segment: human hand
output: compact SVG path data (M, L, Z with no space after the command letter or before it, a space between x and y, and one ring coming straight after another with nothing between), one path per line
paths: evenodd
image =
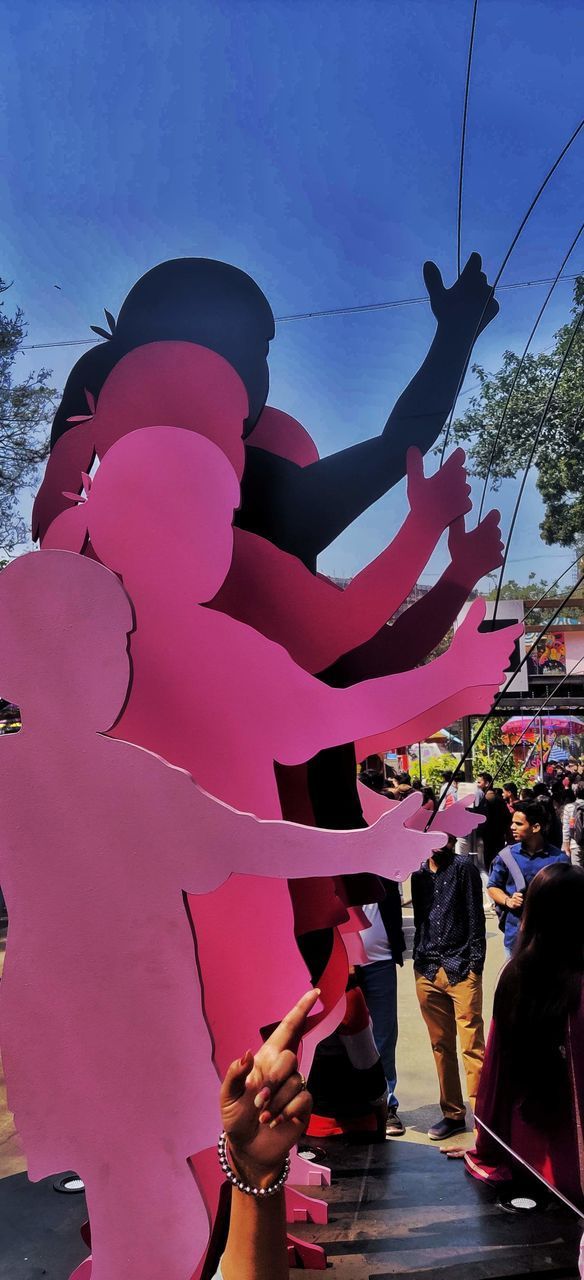
M307 1017L321 995L317 988L305 994L297 1004L286 1016L254 1056L250 1050L228 1069L220 1091L220 1102L223 1127L228 1141L228 1151L234 1162L234 1171L253 1185L260 1187L269 1185L279 1174L286 1156L303 1134L310 1116L312 1100L299 1073L296 1054L305 1026Z
M467 475L464 465L466 452L461 448L456 449L443 465L433 475L426 477L424 473L423 457L421 451L415 447L409 447L407 455L407 493L412 515L424 523L429 523L441 533L450 523L471 510L471 491L467 481Z
M458 676L460 689L479 685L492 687L493 693L497 692L502 684L516 641L522 633L522 624L518 623L493 631L480 631L486 612L485 601L477 600L472 605L462 623L456 630L447 655L454 663Z
M522 908L524 899L522 893L515 891L512 895L508 895L506 904L509 909L513 910Z
M464 518L460 517L450 525L448 544L452 562L463 581L473 585L485 575L500 567L503 562L504 547L501 540L500 521L500 514L498 510L492 510L474 529L466 530Z
M444 285L441 273L436 264L430 261L425 263L423 268L424 280L429 296L432 310L439 324L444 324L449 330L453 328L470 332L473 339L495 318L499 310L499 305L494 296L486 276L482 271L482 261L479 253L473 253L453 286L448 290Z

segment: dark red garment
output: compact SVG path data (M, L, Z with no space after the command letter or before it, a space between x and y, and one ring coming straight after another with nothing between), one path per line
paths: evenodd
M465 1167L475 1177L486 1182L496 1183L512 1179L512 1163L508 1154L480 1125L481 1120L538 1174L570 1200L578 1209L584 1209L584 992L579 1008L569 1021L566 1033L565 1049L570 1091L569 1105L562 1120L554 1120L548 1131L524 1121L520 1113L519 1101L513 1098L506 1059L501 1050L499 1032L494 1019L491 1025L476 1106L478 1133L476 1147L465 1155ZM546 1081L542 1080L541 1085L545 1091Z

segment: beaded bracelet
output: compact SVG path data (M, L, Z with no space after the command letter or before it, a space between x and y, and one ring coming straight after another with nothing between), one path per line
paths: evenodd
M279 1192L286 1182L290 1171L290 1157L286 1157L281 1175L274 1183L265 1188L254 1187L247 1184L234 1173L227 1156L227 1136L224 1130L218 1139L218 1157L221 1168L227 1178L241 1193L263 1198L270 1197Z

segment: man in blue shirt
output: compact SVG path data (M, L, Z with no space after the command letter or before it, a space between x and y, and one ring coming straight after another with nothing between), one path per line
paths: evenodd
M554 862L570 862L569 856L553 845L546 838L547 816L544 806L537 801L516 802L510 829L514 843L494 858L489 875L488 893L496 905L504 909L504 940L507 953L511 954L518 933L526 891L531 881L542 868ZM524 884L518 885L513 863L521 874ZM511 867L507 865L504 854L510 855L513 861Z

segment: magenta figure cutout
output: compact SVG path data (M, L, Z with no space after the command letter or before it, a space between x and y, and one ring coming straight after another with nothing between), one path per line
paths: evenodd
M396 541L343 592L309 572L300 561L253 534L237 528L234 534L234 556L225 582L212 603L285 644L297 661L314 672L375 631L407 594L445 525L468 508L468 490L459 450L438 474L425 481L419 453L411 450L409 488L413 509ZM140 413L150 423L162 412L171 412L179 422L195 421L203 426L241 470L242 450L241 436L242 400L233 371L221 398L214 396L223 371L221 359L188 344L160 343L136 351L120 362L103 388L94 417L63 436L51 458L57 467L59 449L73 448L73 439L82 428L102 456L118 435L138 422ZM69 508L53 525L43 545L81 546L78 526L72 543L66 527L76 524L82 513ZM281 452L290 452L290 437L301 444L306 459L312 451L310 439L295 421L273 410L264 410L264 416L271 413L284 433ZM250 793L244 801L242 792L222 798L263 813ZM184 536L189 539L188 516L190 495L183 485ZM202 412L196 411L195 387L204 387ZM147 744L169 755L169 746L150 739ZM186 378L182 382L176 373L181 360L186 362ZM193 768L193 763L178 747L180 764ZM435 727L435 712L416 732ZM246 883L243 895L253 901L253 886ZM185 398L177 405L177 386ZM452 715L459 713L460 701L452 707ZM134 737L127 724L122 732ZM218 792L217 779L209 785ZM234 898L233 887L224 892ZM90 452L86 442L86 461Z
M435 820L442 831L457 838L465 837L478 828L486 821L485 817L466 808L464 800L459 800L440 812ZM378 821L382 815L399 806L400 802L390 799L358 781L358 790L365 820L370 825ZM428 812L422 808L413 817L410 824L414 829L424 831L428 823Z
M221 613L196 607L213 600L227 575L233 551L232 515L240 497L237 478L222 452L207 439L179 429L162 427L133 432L118 441L98 470L86 502L77 506L78 529L88 531L92 546L102 562L121 573L141 623L132 646L135 668L131 695L124 713L124 728L130 738L155 747L169 758L180 733L188 741L195 723L204 737L196 774L201 784L216 783L216 755L228 753L230 803L241 801L261 816L277 816L278 800L271 761L294 764L346 738L347 729L369 723L371 732L391 732L411 741L423 724L447 715L464 690L475 687L479 671L482 688L497 689L518 628L481 635L477 628L485 612L479 602L473 606L446 653L421 669L339 690L316 684L277 646L248 626ZM148 707L153 686L159 689L159 704L175 707L175 714L153 720ZM169 673L156 666L153 656L162 654L170 637L179 637ZM250 728L242 728L244 707L254 706ZM216 723L221 702L221 724Z
M68 508L67 490L80 491L82 473L89 473L94 457L101 459L116 440L135 429L167 423L193 430L214 440L228 457L240 477L244 466L243 424L248 412L248 400L245 388L237 373L223 357L208 349L188 342L163 342L140 347L126 356L113 368L101 390L97 406L88 394L88 415L77 418L73 427L60 437L49 456L44 477L34 504L32 521L33 537L43 540L47 529L60 512Z
M209 1222L187 1159L215 1143L218 1126L218 1089L198 987L193 939L183 900L185 891L206 894L232 873L307 877L316 865L327 875L350 873L364 865L380 875L388 870L387 846L390 829L397 844L409 840L404 826L420 804L417 798L366 831L340 833L258 820L222 804L197 787L189 775L141 748L106 735L125 701L130 669L126 642L134 622L130 601L117 578L91 559L56 551L42 551L17 559L1 574L0 589L3 623L0 651L3 691L22 708L23 730L2 740L4 795L0 873L10 913L10 933L0 1000L0 1021L10 1104L27 1153L30 1177L35 1181L66 1167L76 1168L86 1184L92 1231L92 1280L190 1280L207 1240ZM430 853L436 837L416 835Z
M419 672L341 690L331 689L302 672L285 651L247 626L196 603L212 599L229 569L233 539L230 516L238 500L237 478L217 446L191 432L162 427L131 433L110 449L96 475L87 500L76 509L81 530L88 530L98 558L121 574L136 610L137 626L131 645L134 677L129 699L115 734L159 752L165 758L188 769L204 787L230 803L267 818L281 815L272 762L299 763L323 747L349 739L360 722L388 726L394 717L400 736L429 716L436 724L462 687L472 685L476 669L484 680L490 662L494 688L500 681L502 667L513 640L511 632L480 636L475 629L476 605L447 654ZM212 961L217 944L216 904L196 904L201 966L205 974L206 1011L213 1029L217 1067L222 1071L233 1056L234 1024L221 1028L224 998L212 999L216 964L205 965L207 938ZM283 996L280 984L296 972L275 972L251 996L256 1027L278 1020ZM290 908L280 885L261 890L265 915L291 937ZM242 936L247 935L257 887L246 882L237 893L234 884L226 887L228 918L243 903ZM396 851L397 862L403 866L403 850ZM200 916L210 912L205 929Z
M411 509L395 539L342 590L320 575L314 575L297 559L256 535L238 529L235 534L234 557L230 573L212 603L214 607L252 625L277 643L284 643L299 665L309 672L321 672L340 657L373 636L389 620L411 591L447 525L470 510L470 492L464 469L464 451L459 448L435 474L425 478L420 450L412 449L408 453L408 496Z
M246 622L287 648L300 665L315 674L374 635L406 598L447 526L470 509L470 492L463 467L464 453L460 449L431 477L424 476L421 452L413 448L408 455L408 493L411 511L393 542L341 592L325 579L309 572L300 560L248 530L236 529L233 564L212 606ZM246 391L233 369L213 352L188 343L166 342L139 348L122 359L105 381L95 410L60 438L51 454L33 513L33 528L43 534L43 546L56 545L55 530L44 533L56 510L68 511L65 484L75 491L96 454L101 460L114 442L132 430L165 423L195 431L213 440L227 456L241 479L244 459L242 428L247 409ZM270 440L274 450L308 465L315 449L308 433L295 420L277 410L266 407L251 438L259 448Z
M251 601L255 606L255 617L252 609L251 620L262 629L262 620L276 619L279 632L293 652L296 636L301 647L298 655L313 670L329 661L348 646L359 642L365 635L370 634L401 600L408 587L407 580L385 601L379 593L383 589L382 572L386 580L400 548L399 534L391 554L383 553L356 584L353 593L348 593L346 600L340 599L341 594L327 583L323 583L319 610L315 593L312 609L305 606L310 605L310 588L320 581L307 572L294 558L278 551L263 540L237 529L235 545L236 549L230 576L232 587L231 612L237 612L238 598L244 608L249 608ZM102 456L115 438L139 422L156 422L167 415L169 402L172 410L171 420L202 430L216 440L232 459L240 472L242 404L236 379L232 376L231 400L213 400L213 394L207 395L206 404L215 406L215 413L195 413L195 384L200 393L201 382L209 375L206 360L210 368L211 383L222 374L220 358L208 359L209 354L186 344L163 343L133 354L118 366L114 388L104 386L95 416L66 435L73 437L83 428L85 435L83 465L88 467L91 453L95 450ZM411 470L417 465L417 474L410 475L410 492L417 498L423 536L417 549L418 561L409 566L410 578L414 580L445 525L468 507L468 494L459 454L452 463L452 486L457 466L454 500L448 508L449 499L448 488L440 478L424 481L420 458L413 452ZM272 895L272 911L268 912L265 891L261 898L275 929L291 939L292 933L289 903L282 886L276 886L281 910L275 910L276 888L271 886L267 896ZM280 415L280 424L285 430L279 449L285 457L291 429L295 431L300 450L297 461L310 462L310 439L300 426L285 415ZM182 347L186 347L185 357L191 362L191 393L178 408L172 401L172 394L177 394L176 362L180 360ZM283 615L271 608L258 617L262 604L260 591L250 589L257 584L265 590L272 582L276 587L276 604L287 599L292 606ZM222 893L232 897L235 905L243 906L242 896L248 896L250 909L258 901L257 890L246 880L247 895L236 894L234 885L227 885ZM81 513L69 510L56 522L60 529L52 529L45 545L54 537L57 545L67 523L76 525ZM322 618L330 615L333 625L330 631L332 648L322 648ZM286 589L282 592L282 561L294 588L300 566L300 581L296 591ZM138 379L148 374L146 392L142 387L139 394L132 388L138 363ZM211 917L209 930L202 932L216 937L216 916L221 904L216 902ZM375 587L378 599L371 601L378 613L355 608L355 604L366 605ZM72 485L79 484L79 473L73 474L83 457L78 451L69 479ZM441 514L437 500L432 506L432 483L438 498L442 482L443 509ZM351 629L352 620L357 616L363 616L366 624L364 630ZM256 564L261 565L263 561L260 583L252 577ZM287 971L291 980L298 970L299 960L295 952L296 967ZM411 518L411 538L415 541L415 519ZM306 600L301 599L304 582L308 594ZM310 634L316 638L317 646L310 647ZM218 598L212 603L226 608L225 603ZM219 1011L225 1005L220 998L216 1006ZM427 496L422 491L421 481L427 485ZM325 642L328 643L329 630L325 627ZM209 1003L212 1007L210 984L208 985ZM436 712L433 712L431 727L435 725ZM186 494L185 515L190 503ZM339 980L338 987L342 991L345 983ZM272 1011L283 1006L273 1003ZM279 412L265 409L264 414ZM413 737L416 730L409 726ZM92 449L87 448L91 437ZM157 741L153 746L161 750ZM297 995L297 984L292 994ZM305 643L308 631L308 649ZM206 902L201 909L208 910ZM59 461L55 451L55 464ZM261 439L256 442L261 448ZM65 545L72 545L68 539ZM246 801L245 808L251 807Z

